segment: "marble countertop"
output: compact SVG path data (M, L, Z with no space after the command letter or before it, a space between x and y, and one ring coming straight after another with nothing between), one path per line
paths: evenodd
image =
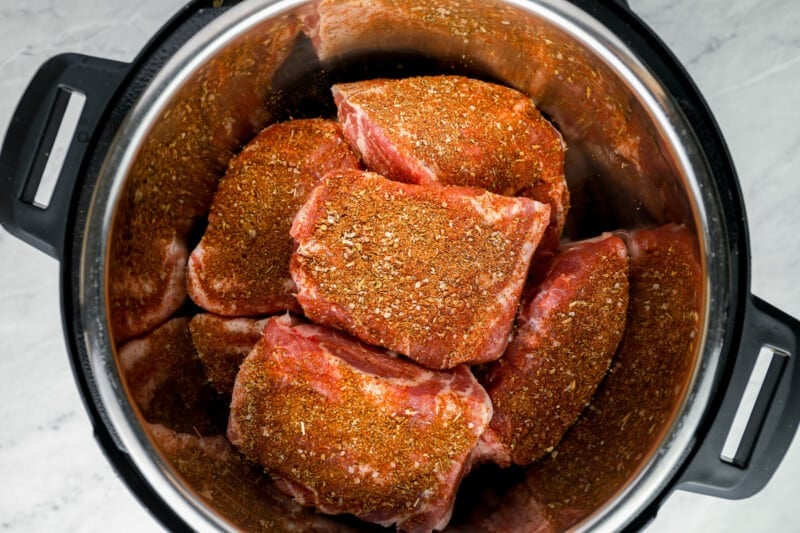
M753 292L794 316L800 316L800 285L794 277L800 272L800 186L796 176L800 163L800 30L800 3L795 0L631 0L632 7L662 38L687 67L715 113L737 166L746 202L751 235ZM0 530L9 531L157 531L162 528L135 499L113 471L98 448L71 373L61 329L58 263L0 231L0 441ZM109 0L29 1L0 3L0 135L4 133L16 103L36 69L50 56L69 51L128 61L183 2L179 0ZM743 501L727 501L678 491L671 495L648 530L656 532L800 531L797 497L800 487L800 441L797 437L772 482L759 495Z

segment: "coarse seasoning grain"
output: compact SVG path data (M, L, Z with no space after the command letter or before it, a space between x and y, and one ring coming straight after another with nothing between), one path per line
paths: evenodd
M344 329L365 341L392 349L433 368L449 368L465 362L481 362L498 358L505 347L530 259L548 221L548 207L526 199L509 198L474 189L408 185L389 181L373 173L345 172L329 176L297 216L291 232L298 245L292 260L292 274L298 286L298 300L311 320Z

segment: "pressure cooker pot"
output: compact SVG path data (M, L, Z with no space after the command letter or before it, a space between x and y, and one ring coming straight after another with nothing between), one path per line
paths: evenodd
M291 119L337 116L331 85L362 80L452 73L504 85L525 93L563 136L570 205L562 243L613 233L626 239L630 256L630 297L624 334L607 374L578 420L543 458L526 467L477 466L461 481L449 531L501 530L624 529L645 525L673 490L681 489L735 499L750 496L766 485L792 440L799 416L798 321L750 294L747 226L736 174L723 139L701 95L669 51L623 2L576 0L247 0L239 2L191 2L168 23L130 65L71 53L45 62L24 94L7 133L0 160L0 218L8 231L61 261L63 321L75 376L103 451L136 496L169 528L344 531L377 528L351 516L329 516L301 506L277 489L267 473L238 454L225 437L227 401L212 389L193 354L188 322L201 311L185 294L187 256L204 233L216 187L233 157L266 126ZM60 168L53 169L50 150L70 116L76 125ZM147 343L162 335L170 349L141 366ZM57 180L50 199L38 195L40 182L51 173Z

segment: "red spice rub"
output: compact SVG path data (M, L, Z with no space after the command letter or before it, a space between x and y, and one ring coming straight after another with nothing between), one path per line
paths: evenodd
M578 521L614 495L638 470L673 418L678 401L683 395L695 361L702 303L703 280L694 234L684 227L670 225L655 229L639 230L626 236L630 258L630 298L625 332L607 377L600 386L592 402L553 453L532 466L526 482L553 523L563 530Z
M183 303L186 297L185 267L188 254L187 237L195 220L207 214L217 184L233 154L269 121L270 115L264 103L272 92L271 83L274 73L291 51L299 31L299 23L293 18L279 18L243 36L198 70L177 93L154 125L135 160L120 198L111 238L109 257L109 313L112 330L117 344L152 330L167 320Z
M628 260L625 245L619 237L606 235L596 239L574 243L564 248L537 277L543 276L522 303L515 335L503 357L489 367L482 382L490 395L495 411L489 430L499 442L496 460L505 466L510 462L520 465L529 464L553 449L586 406L606 372L622 335L628 303Z
M236 375L242 362L262 335L266 319L259 320L248 318L227 318L205 313L196 315L189 321L189 328L194 346L210 382L218 392L230 396Z
M234 525L244 531L261 531L265 532L288 531L350 532L355 530L342 524L333 523L331 519L317 514L311 509L304 508L277 489L261 468L249 461L234 449L224 435L200 437L194 434L176 432L158 424L147 425L150 435L171 464L200 497Z
M569 194L564 177L564 144L559 133L538 111L529 97L510 88L460 76L425 76L395 80L381 79L334 85L332 89L345 135L352 145L358 149L370 169L389 178L410 183L455 185L483 188L498 194L515 195L523 192L536 200L550 205L555 245L565 223L569 202Z
M469 467L477 441L492 416L488 396L466 367L441 372L428 370L404 359L397 358L326 327L309 324L294 324L288 315L268 320L263 336L241 366L234 388L227 436L248 458L263 465L282 489L303 503L329 514L351 513L365 520L409 531L441 530L449 520L457 487Z
M220 182L211 207L208 227L201 241L190 256L187 276L189 294L195 302L206 310L225 316L248 316L300 309L294 297L295 288L289 273L289 261L293 246L289 231L294 216L309 194L325 173L331 170L360 168L359 159L343 139L339 125L331 120L307 119L275 124L265 129L233 159L227 173Z
M297 215L291 231L298 247L291 260L291 273L298 287L297 298L310 320L343 329L369 343L387 347L432 368L450 368L463 363L480 363L498 359L506 346L530 260L548 221L549 207L526 198L507 198L476 189L401 184L366 171L329 174Z

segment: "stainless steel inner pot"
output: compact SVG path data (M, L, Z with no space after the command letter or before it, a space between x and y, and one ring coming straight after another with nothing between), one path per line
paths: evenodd
M727 326L731 259L717 190L690 123L638 55L598 20L569 2L558 0L522 1L440 0L367 1L341 0L342 25L332 24L310 40L301 27L315 9L314 2L249 0L232 7L193 36L158 73L123 121L105 158L88 213L80 265L80 303L91 370L116 443L128 453L143 477L181 518L197 530L232 528L238 517L221 515L187 482L154 443L130 394L116 356L119 344L110 325L114 240L136 214L130 212L137 184L167 175L173 180L161 185L174 196L195 200L194 186L208 187L189 170L162 173L154 167L196 161L200 172L222 173L228 157L262 126L283 117L278 105L267 113L246 106L256 84L266 84L279 105L294 105L296 113L320 99L299 94L300 86L313 86L323 73L343 72L353 78L400 69L401 73L436 70L474 74L526 91L560 130L568 146L567 177L574 200L567 231L569 238L587 237L608 230L631 230L670 223L685 226L696 241L702 275L701 304L697 310L699 334L684 355L691 370L676 387L682 390L663 426L653 429L646 454L630 466L624 481L574 526L578 529L621 529L662 493L685 458L710 399ZM197 213L187 211L169 219L176 233L187 236ZM200 124L203 131L181 143L179 133ZM317 39L322 63L313 58L312 39ZM168 145L175 157L158 150ZM614 455L613 448L596 452Z

